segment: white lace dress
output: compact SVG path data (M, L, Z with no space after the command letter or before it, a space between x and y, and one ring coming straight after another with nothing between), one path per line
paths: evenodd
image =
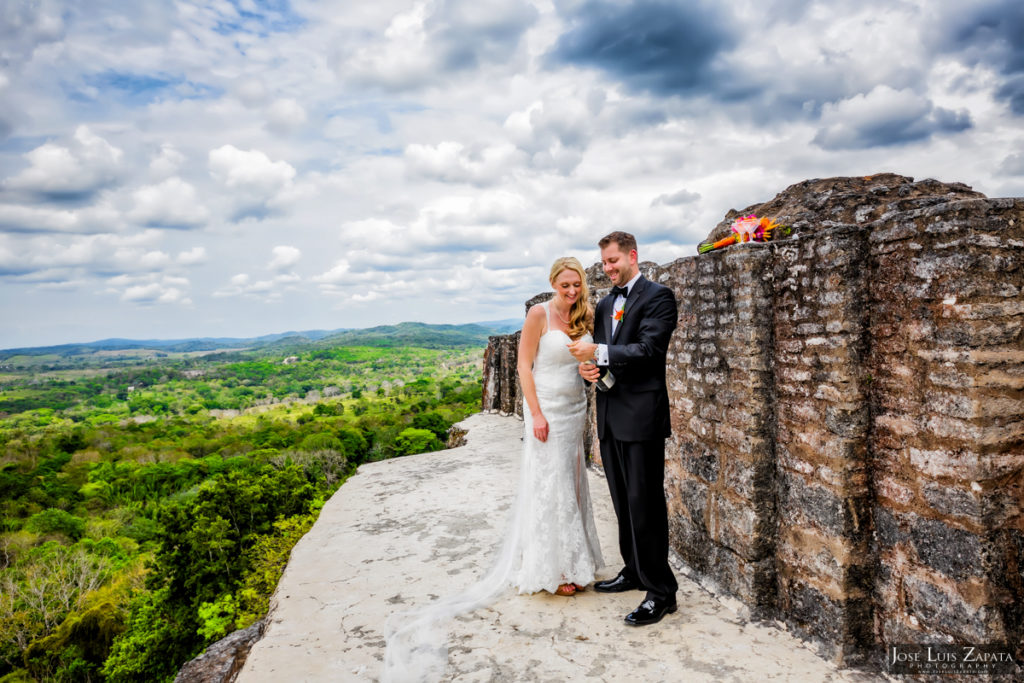
M540 407L550 427L546 443L534 438L532 419L526 409L521 467L516 498L506 525L506 529L488 572L463 590L412 611L397 614L388 620L386 631L387 646L381 680L386 683L442 680L447 662L447 619L487 606L512 589L521 594L555 590L563 583L589 584L603 563L593 516L583 449L583 434L586 416L586 398L575 360L568 350L569 336L549 325L539 341L533 371Z
M511 531L516 535L509 580L521 594L543 590L554 592L560 584L571 583L585 585L591 582L603 562L594 522L587 477L583 438L586 415L586 400L583 381L577 370L578 364L565 345L571 341L565 333L550 326L550 318L547 330L540 339L533 372L540 409L549 424L549 437L544 443L533 436L533 422L529 410L524 410L524 437L516 515L518 522ZM588 333L583 339L592 341ZM548 302L544 307L549 316Z

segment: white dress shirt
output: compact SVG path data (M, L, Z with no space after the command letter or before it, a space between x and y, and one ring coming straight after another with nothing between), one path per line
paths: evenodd
M626 296L618 295L613 303L611 327L613 337L619 321L614 319L614 312L624 307L626 299L633 286L642 274L638 271L625 286L627 292ZM595 353L595 361L598 366L608 366L609 362L608 357L607 344L598 344Z

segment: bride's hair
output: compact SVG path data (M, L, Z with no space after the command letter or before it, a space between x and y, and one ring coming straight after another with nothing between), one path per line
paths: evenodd
M572 339L577 339L593 329L593 311L589 299L589 289L587 283L586 274L580 262L575 257L561 257L554 262L550 272L549 281L553 285L559 274L565 270L572 270L580 277L581 285L580 293L569 314L568 336Z

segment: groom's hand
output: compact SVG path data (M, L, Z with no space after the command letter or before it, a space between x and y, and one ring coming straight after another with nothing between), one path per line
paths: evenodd
M597 348L597 344L580 340L577 340L566 345L570 352L578 361L583 362L593 359Z
M581 377L585 380L592 383L596 381L600 376L600 368L595 364L587 362L581 362L578 370Z

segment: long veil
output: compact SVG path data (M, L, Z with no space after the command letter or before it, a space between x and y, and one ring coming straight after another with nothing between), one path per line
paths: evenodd
M483 576L459 592L413 610L394 614L387 620L385 628L386 649L381 681L385 683L433 682L444 679L448 660L448 635L453 617L488 606L507 594L554 590L555 586L538 584L529 560L548 556L542 533L538 534L536 520L549 514L533 489L539 476L548 474L547 465L551 459L527 457L527 448L524 443L515 498L507 518L500 546ZM584 453L581 440L573 438L575 455L566 469L572 483L566 482L576 494L570 498L577 508L580 532L574 557L579 561L562 568L574 575L563 582L592 580L594 573L603 563L592 512ZM544 443L533 444L549 455L559 449L565 438L555 434ZM527 412L524 422L525 439L532 439L532 420ZM555 529L562 530L565 526L556 524Z
M417 609L394 614L387 620L385 631L387 645L381 679L382 683L403 683L442 680L447 666L448 652L447 641L451 618L492 604L502 595L511 591L517 556L521 551L522 522L529 499L526 490L529 474L527 467L521 466L515 501L510 510L500 546L489 569L483 576L459 593L445 597Z

